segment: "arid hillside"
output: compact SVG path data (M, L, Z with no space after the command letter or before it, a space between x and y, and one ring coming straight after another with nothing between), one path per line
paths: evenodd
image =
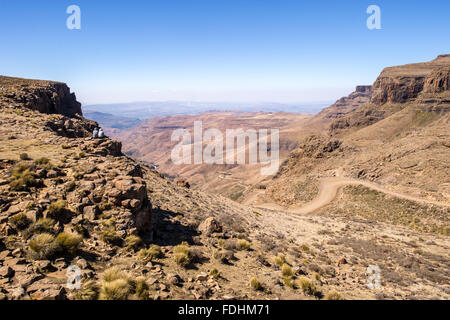
M259 200L252 196L253 203L276 203L282 207L297 208L313 200L326 185L324 179L333 178L335 182L340 179L344 181L367 181L382 191L413 197L422 205L428 206L422 218L414 217L418 207L410 207L407 203L397 208L398 212L391 212L388 203L383 201L370 208L347 208L348 202L360 202L363 207L367 205L366 198L358 199L347 194L349 188L339 188L338 198L334 204L347 214L369 215L366 211L371 211L372 219L377 219L375 211L379 210L386 219L395 221L411 227L434 232L448 233L448 207L450 203L450 111L450 94L448 81L450 73L450 56L444 55L428 63L387 68L374 83L370 101L348 113L338 115L332 122L327 136L314 135L304 139L283 165L278 174L268 185L266 192L255 191ZM323 117L323 112L316 117ZM328 208L321 208L325 213ZM350 183L342 183L342 187Z
M312 130L306 125L313 116L298 114L253 112L249 113L227 112L215 112L192 116L175 116L149 119L144 123L127 131L123 131L115 137L124 143L124 151L132 157L158 166L158 171L174 178L178 177L188 181L194 189L206 190L226 196L234 200L241 198L248 188L260 184L266 177L261 175L261 164L248 165L248 154L247 158L247 165L212 165L208 164L196 165L175 165L171 158L171 151L179 141L171 141L171 134L178 129L187 129L191 134L192 138L191 145L194 144L193 134L195 121L201 121L203 126L203 132L209 129L217 129L224 135L224 157L226 157L226 143L225 138L226 130L233 129L253 129L257 131L261 129L280 129L280 156L282 160L293 150L297 147L298 141ZM315 130L325 130L326 126L321 123L314 124Z
M400 183L400 192L386 192L387 183L376 188L370 175L360 175L363 183L344 184L339 180L321 187L317 175L305 182L300 200L291 202L301 204L308 196L323 204L300 212L281 206L289 202L291 187L307 176L301 167L318 175L329 174L329 179L353 179L350 161L345 167L341 150L348 150L354 165L371 163L371 152L364 159L359 150L385 150L373 141L374 133L368 131L372 126L330 132L330 140L323 140L327 135L303 139L266 191L258 188L253 206L239 204L224 197L174 183L146 165L122 154L121 143L111 139L90 139L91 133L97 123L83 118L68 87L63 84L4 77L1 84L0 111L0 299L89 299L93 300L158 299L448 299L450 295L449 278L448 211L437 205L449 201L425 183L427 194L399 193L416 187ZM397 135L391 124L380 126L391 117L378 120L382 141L388 146L398 143L392 154L399 157L403 145L407 145L405 156L412 153L405 141L413 138L420 156L428 161L404 168L406 173L397 176L400 182L410 174L419 174L413 168L427 170L425 175L436 179L435 187L440 189L446 173L435 174L428 162L444 167L448 158L447 132L443 128L448 122L445 103L448 90L438 93L420 94L412 107L404 104L394 116L423 105L425 116L400 117L401 133ZM368 271L380 269L380 282L373 286ZM261 198L272 196L278 203L260 202ZM339 194L340 201L334 201L333 193ZM80 271L80 282L76 282L76 273ZM349 117L362 106L344 116ZM430 159L432 149L436 158Z

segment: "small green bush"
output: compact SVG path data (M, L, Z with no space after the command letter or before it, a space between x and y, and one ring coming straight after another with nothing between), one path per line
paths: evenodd
M83 241L83 239L81 235L74 233L64 232L59 234L56 238L56 240L64 251L72 255L76 253L78 250Z
M289 277L289 278L293 276L293 274L294 274L292 269L289 265L285 263L285 264L282 265L282 273L283 277Z
M298 279L297 280L298 285L302 290L305 294L313 296L320 297L321 293L320 292L315 285L312 280L308 279L308 278L303 276Z
M115 227L110 227L102 231L102 233L101 233L103 241L109 244L114 245L120 246L122 243L122 239L117 233L115 229Z
M30 240L29 246L32 251L37 259L42 260L50 260L56 256L61 250L60 244L56 241L54 236L46 233L42 233L35 236Z
M237 241L237 248L240 250L248 250L250 248L250 244L247 240L243 239L241 239Z
M218 279L219 278L221 274L219 270L217 268L213 268L210 272L210 276L214 278L214 279Z
M130 235L125 238L126 245L128 250L131 250L136 251L144 245L142 238L136 235Z
M161 249L159 246L155 245L151 245L148 249L141 249L137 254L137 256L138 260L145 264L161 257Z
M149 287L145 279L146 278L140 277L138 279L137 277L135 284L136 288L135 292L137 299L142 300L149 300Z
M260 281L255 277L253 277L250 281L250 285L253 289L257 291L261 291L263 288L263 287Z
M183 267L186 267L192 262L193 258L192 250L189 248L187 244L180 244L174 248L174 256L175 262L179 265Z
M281 267L286 263L286 259L284 255L280 253L276 256L275 255L274 261L277 266Z
M37 159L33 162L37 165L46 165L50 164L50 160L48 158L44 157Z
M84 282L80 291L75 294L74 297L75 300L97 300L99 296L99 293L100 289L98 285L95 281L91 280L87 280L89 281Z
M60 220L66 216L67 210L67 202L63 200L58 200L58 201L51 203L48 209L48 212L47 217L57 220Z
M31 224L31 220L29 219L25 213L19 213L9 218L9 222L16 230L20 230L21 231L25 229Z
M29 160L30 160L30 158L27 153L24 153L20 154L20 159L24 161Z
M33 223L23 232L23 237L24 235L25 239L29 239L33 236L38 234L45 233L51 234L55 231L53 230L55 223L56 222L52 219L48 218L42 218L37 221Z
M344 300L344 299L341 294L334 290L329 292L328 292L326 296L325 297L326 300Z

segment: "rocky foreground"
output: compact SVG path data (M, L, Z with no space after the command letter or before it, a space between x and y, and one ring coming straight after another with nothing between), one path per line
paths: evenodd
M75 97L64 84L41 81L0 77L0 300L9 299L251 299L420 299L429 298L448 299L450 295L449 278L448 242L447 237L366 219L346 217L303 216L283 212L245 207L221 197L189 189L189 184L175 184L148 167L122 154L120 142L109 139L89 139L90 134L97 123L84 119ZM381 267L380 287L369 289L367 269L371 264ZM81 271L81 288L74 287L76 269Z

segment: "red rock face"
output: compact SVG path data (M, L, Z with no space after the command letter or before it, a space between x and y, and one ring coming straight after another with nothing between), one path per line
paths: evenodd
M82 116L81 104L77 101L74 93L71 93L69 87L63 83L37 80L20 79L0 76L0 83L1 90L0 101L11 105L19 105L47 114L60 114L71 117L77 115Z
M371 102L376 104L393 103L403 103L409 100L417 97L419 93L423 90L425 80L425 76L413 77L384 77L383 73L376 81L373 86Z
M424 86L424 92L429 93L438 93L450 89L450 67L446 67L446 68L437 69L434 71L426 78Z

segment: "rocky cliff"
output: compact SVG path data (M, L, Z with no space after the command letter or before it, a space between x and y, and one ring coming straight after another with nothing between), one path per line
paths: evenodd
M71 93L69 88L65 83L37 80L32 80L15 78L0 76L0 103L12 106L20 106L29 108L43 113L52 114L60 114L71 117L82 114L81 104L77 101L74 93Z
M449 89L449 73L450 55L440 55L435 60L424 63L410 64L401 66L391 67L384 69L373 85L372 94L370 101L378 105L386 103L404 103L417 97L422 91L431 92L440 92Z

